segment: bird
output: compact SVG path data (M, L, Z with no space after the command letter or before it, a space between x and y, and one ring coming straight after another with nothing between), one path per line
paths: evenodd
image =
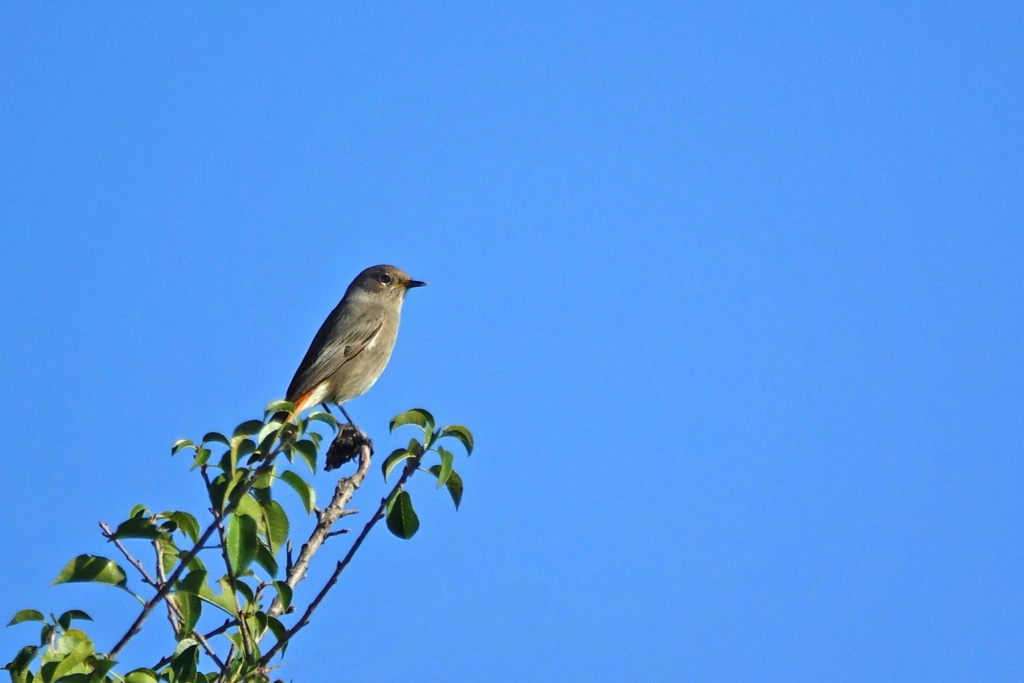
M286 400L294 404L294 417L314 405L332 403L338 406L350 424L354 424L342 404L366 393L376 382L389 362L395 345L403 303L408 290L427 285L424 281L414 280L402 269L389 265L375 265L360 272L348 287L342 299L320 327L287 389Z

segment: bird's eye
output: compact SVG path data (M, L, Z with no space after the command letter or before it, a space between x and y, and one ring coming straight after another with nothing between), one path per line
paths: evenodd
M392 279L387 273L381 273L378 278L380 283L386 285L391 284Z

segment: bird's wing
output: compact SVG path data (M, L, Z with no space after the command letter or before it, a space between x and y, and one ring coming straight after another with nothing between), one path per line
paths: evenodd
M363 313L353 325L340 304L332 313L320 328L290 384L287 393L288 400L293 401L313 390L366 348L380 332L384 322L385 314L383 308L374 314Z

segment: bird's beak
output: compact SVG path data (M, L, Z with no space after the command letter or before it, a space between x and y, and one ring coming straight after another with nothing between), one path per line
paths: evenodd
M424 281L410 280L405 283L405 288L408 289L425 286L428 284Z

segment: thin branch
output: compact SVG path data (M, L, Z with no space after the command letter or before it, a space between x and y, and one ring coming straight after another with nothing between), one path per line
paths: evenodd
M388 505L399 493L408 479L417 469L425 453L420 453L417 457L410 459L394 488L381 502L377 510L366 524L343 559L338 562L334 571L329 579L306 609L298 621L286 633L284 637L276 642L260 660L260 666L265 667L273 657L296 633L307 625L311 616L329 591L339 579L341 574L351 561L365 539L376 523L385 517L384 512ZM359 470L369 469L370 448L364 445L361 449Z
M99 522L102 534L108 541L112 542L130 564L138 570L144 583L156 590L160 589L163 578L161 553L154 540L154 546L157 550L157 569L159 579L154 579L149 575L141 561L133 557L120 541L113 537L113 533L105 522ZM171 601L167 600L167 617L176 639L180 633L180 624L183 620L180 612Z
M111 650L108 656L113 659L141 629L142 625L157 604L165 597L195 556L203 549L218 525L218 519L216 515L214 520L204 531L194 546L184 555L167 580L150 600L145 603L141 612L125 634ZM253 482L272 468L274 463L274 458L280 449L280 445L249 477L235 488L222 514L227 514L234 510L240 500L251 489Z
M103 535L108 541L112 542L130 564L137 569L141 576L144 583L158 590L160 586L157 581L150 577L141 561L133 557L119 540L113 537L114 533L106 523L101 521L99 524Z
M308 567L312 558L328 537L332 536L331 527L339 518L356 513L352 510L346 510L345 507L364 480L370 468L370 447L364 444L360 449L360 456L358 468L350 477L342 478L337 482L333 496L328 506L317 514L317 522L308 539L303 545L298 557L293 563L288 555L288 568L285 581L293 590L301 580L305 578ZM278 617L284 611L280 598L276 596L267 614L272 617Z

